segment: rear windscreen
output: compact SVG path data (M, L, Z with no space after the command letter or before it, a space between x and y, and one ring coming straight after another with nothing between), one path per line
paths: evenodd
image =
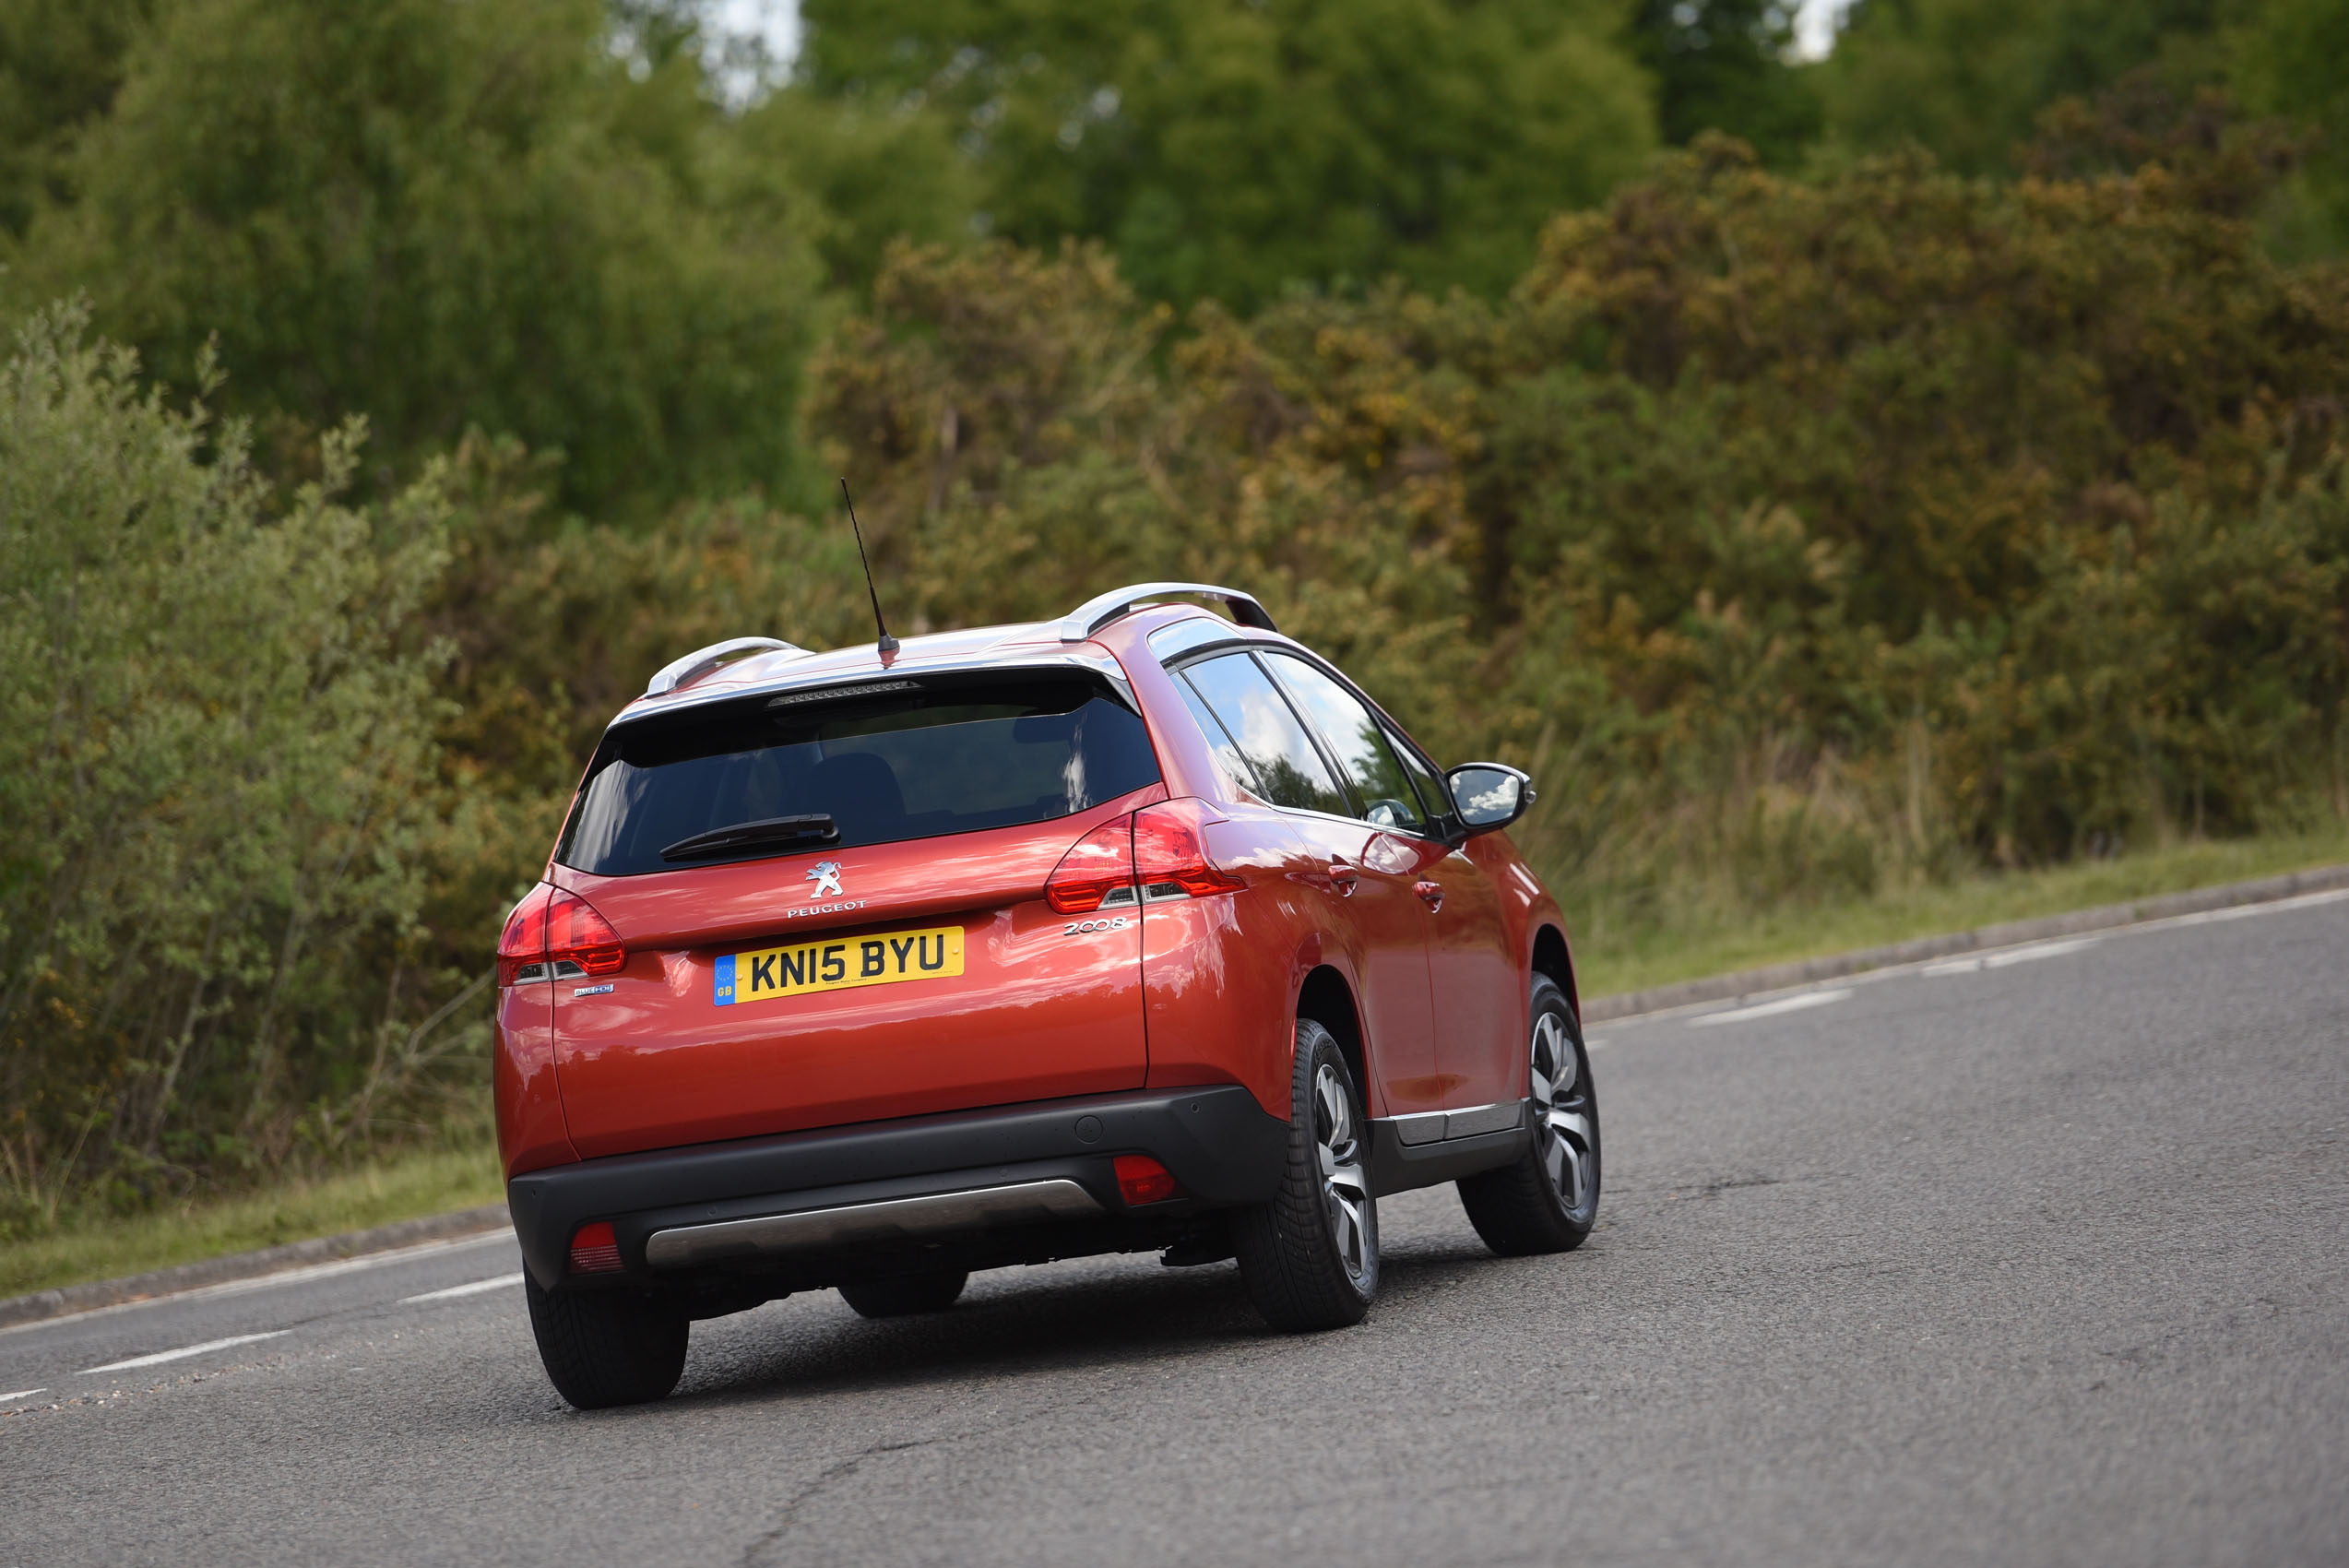
M590 873L625 875L771 855L928 837L1061 818L1157 782L1160 775L1143 721L1102 683L1081 677L931 684L833 698L821 694L791 693L652 718L616 727L604 737L555 854L561 863ZM672 861L661 853L699 835L752 823L821 814L831 817L837 838L758 846Z

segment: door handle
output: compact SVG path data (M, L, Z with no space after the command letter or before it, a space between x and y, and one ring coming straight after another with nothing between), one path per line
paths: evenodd
M1341 896L1349 896L1355 891L1358 879L1358 871L1354 865L1341 860L1331 861L1327 869L1330 880Z
M1444 897L1444 889L1441 883L1430 880L1421 880L1415 884L1415 891L1418 897L1428 904L1431 911L1440 911Z

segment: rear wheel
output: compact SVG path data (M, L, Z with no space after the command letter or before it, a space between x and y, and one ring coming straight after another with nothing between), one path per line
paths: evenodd
M1361 1321L1376 1289L1379 1269L1377 1215L1368 1179L1367 1123L1357 1087L1333 1036L1318 1023L1307 1018L1298 1024L1287 1161L1280 1187L1272 1203L1235 1214L1231 1229L1234 1247L1251 1299L1269 1324L1287 1331L1307 1331L1351 1325Z
M526 1293L533 1331L545 1370L558 1392L575 1408L589 1409L651 1401L666 1396L681 1378L689 1339L690 1324L682 1310L623 1290L597 1291L546 1290L526 1274Z
M906 1276L839 1285L840 1296L861 1316L872 1319L939 1312L953 1304L965 1289L968 1277L966 1271Z
M1560 1252L1580 1246L1594 1227L1600 1189L1600 1141L1597 1102L1578 1022L1560 988L1546 976L1536 976L1532 991L1528 1070L1534 1139L1526 1154L1509 1165L1459 1181L1461 1202L1480 1236L1497 1254L1520 1255Z

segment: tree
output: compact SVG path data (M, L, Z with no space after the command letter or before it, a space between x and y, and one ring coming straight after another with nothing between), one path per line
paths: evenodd
M1795 165L1821 129L1821 109L1811 79L1815 72L1790 63L1796 6L1780 0L1642 0L1632 34L1641 62L1656 77L1659 125L1666 142L1683 146L1703 130L1718 130L1746 140L1774 168Z
M979 169L982 213L995 234L1038 246L1068 234L1106 239L1144 293L1180 303L1209 297L1246 310L1294 285L1357 288L1394 271L1424 287L1501 291L1530 257L1532 232L1548 212L1594 203L1640 161L1655 139L1646 86L1619 38L1614 8L1596 0L1281 0L1277 3L1030 0L1006 6L973 0L809 0L799 80L816 95L941 115Z
M2293 193L2298 199L2296 211L2284 215L2286 247L2304 254L2338 255L2349 247L2349 0L2266 0L2232 38L2233 79L2248 106L2309 125L2321 135Z
M1930 149L1945 166L1965 173L2006 172L2039 111L2062 96L2088 94L2155 60L2184 84L2216 73L2222 63L2215 32L2223 0L1861 0L1852 9L1819 78L1831 137L1851 150L1882 152L1912 140Z
M354 410L368 413L382 459L407 464L477 425L564 452L564 499L604 513L641 514L685 493L789 482L798 370L815 326L816 266L802 230L818 227L803 200L729 156L690 53L637 74L612 53L598 0L362 0L324 7L254 0L179 0L133 42L112 112L79 137L67 167L75 200L42 210L6 253L0 301L21 309L86 288L102 330L136 345L160 374L184 382L208 339L236 370L230 405L304 437Z

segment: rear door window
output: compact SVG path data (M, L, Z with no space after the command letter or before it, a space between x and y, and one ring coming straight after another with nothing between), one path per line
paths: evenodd
M1358 698L1323 671L1293 655L1267 650L1264 660L1325 743L1361 804L1360 816L1377 826L1418 832L1426 825L1412 786L1375 715Z
M1348 803L1303 726L1263 669L1246 652L1236 652L1191 664L1181 671L1225 731L1254 778L1257 792L1273 804L1344 815L1352 815Z
M1047 821L1078 813L1159 781L1159 770L1142 719L1100 683L1086 678L999 679L896 683L898 689L831 697L800 691L656 716L613 728L599 747L555 855L560 863L597 874L625 875L824 848L849 848ZM835 837L748 845L728 852L663 856L694 837L738 826L799 817L828 818Z

